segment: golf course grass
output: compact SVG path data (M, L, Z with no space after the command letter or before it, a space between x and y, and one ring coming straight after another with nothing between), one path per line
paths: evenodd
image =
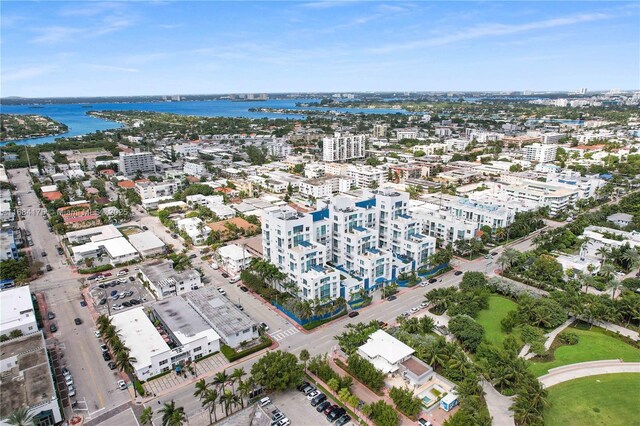
M638 401L640 393L640 373L623 373L617 374L601 375L581 378L558 384L548 389L550 406L544 411L545 424L551 426L561 425L566 426L577 426L596 425L619 426L637 425L640 418L640 405Z
M502 319L506 317L509 311L515 311L518 305L514 302L504 297L495 295L491 295L489 298L489 309L483 310L479 312L476 321L484 327L486 340L495 345L501 346L507 334L502 331L501 326Z
M627 362L636 362L640 361L640 349L636 348L613 336L606 334L605 330L595 326L591 330L582 328L570 327L565 330L574 333L579 336L579 344L569 346L567 345L558 347L554 353L555 360L546 362L537 362L533 359L529 369L537 377L547 374L549 369L561 366L588 361L621 359Z

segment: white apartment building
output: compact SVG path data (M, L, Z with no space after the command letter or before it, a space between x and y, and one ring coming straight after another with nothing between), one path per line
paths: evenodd
M583 176L578 172L567 170L565 170L560 172L547 174L547 183L562 185L569 188L577 188L579 191L579 198L586 199L597 196L597 190L605 185L606 181L602 179L597 175L591 175Z
M375 138L386 138L386 134L388 127L386 124L375 124L373 127L372 136Z
M315 179L325 175L325 163L309 163L305 165L304 172L304 177L311 179Z
M352 135L348 134L344 135L340 133L335 133L334 137L329 137L323 138L323 161L328 162L337 162L351 160L360 158L364 158L365 150L365 135Z
M523 148L523 159L529 161L541 163L554 162L556 157L557 145L547 144L533 143L535 144L528 145Z
M277 158L285 158L293 153L293 149L291 145L285 142L271 142L266 145L268 155Z
M126 176L130 176L135 175L138 171L143 172L155 172L155 162L153 153L149 152L144 152L128 154L121 152L120 151L118 168L119 172Z
M232 276L240 275L241 271L248 267L253 257L249 252L239 245L231 244L219 248L218 253L220 261L220 266L228 273Z
M192 240L194 245L200 245L204 244L211 230L201 219L197 217L189 218L182 219L177 221L177 225L178 229L185 232Z
M219 195L215 195L205 196L201 194L196 194L185 197L187 202L190 206L205 206L218 216L218 218L222 220L235 217L236 213L234 209L224 204L223 196Z
M424 234L437 238L447 243L453 243L459 239L469 240L478 236L478 231L484 226L488 226L493 230L506 227L513 223L515 216L515 212L503 206L469 200L465 198L446 195L432 197L427 203L409 209L412 216L419 220L422 224L422 230Z
M453 139L448 139L444 142L446 146L448 151L464 151L470 143L471 142L469 139L459 138L451 138Z
M164 147L163 152L167 155L171 155L172 150L177 157L198 157L200 148L200 144L196 142L186 142L186 143L167 145Z
M158 299L161 300L167 297L178 295L198 289L202 285L200 274L194 270L176 271L173 267L173 263L168 260L164 260L143 266L140 270L143 281L148 282L150 287Z
M196 163L192 162L185 162L183 165L183 172L188 175L195 176L199 177L207 173L206 168L203 164Z
M135 182L135 189L143 201L147 200L160 198L165 199L171 196L180 190L180 182L176 180L167 180L169 181L157 182Z
M582 246L580 255L584 257L602 258L598 251L602 246L610 250L614 248L618 249L624 245L628 245L632 248L640 249L640 232L631 232L621 231L616 229L591 225L584 229L581 238L585 240L585 244Z
M12 331L19 330L24 335L36 332L38 328L29 286L23 286L4 290L0 292L0 335L9 336Z
M421 145L417 145L411 148L413 152L422 151L428 156L438 155L436 153L446 153L448 150L448 145L445 143L431 143L433 144Z
M510 198L534 203L538 208L545 207L549 207L549 213L553 216L557 215L570 206L574 206L579 197L579 188L572 188L567 185L562 185L531 180L523 179L518 184L510 185L500 185L500 191L505 195L505 201L509 201Z
M418 129L396 129L396 137L398 141L400 141L404 139L417 139L418 137Z
M564 136L562 133L558 133L553 132L549 133L543 133L540 135L540 139L543 144L558 144L560 141Z
M448 127L436 127L435 130L435 135L439 137L446 137L451 136L452 132L450 128Z
M387 173L382 169L367 165L349 165L346 172L347 177L353 179L354 186L361 188L371 188L374 183L380 188L386 181Z
M398 274L427 266L429 256L435 252L435 238L421 235L421 223L407 214L408 194L389 190L365 191L363 200L357 200L351 197L338 196L324 202L324 208L308 214L301 213L287 206L266 211L263 217L263 253L265 258L276 265L299 289L298 296L306 300L317 298L322 300L340 297L348 298L360 289L368 291L396 278Z

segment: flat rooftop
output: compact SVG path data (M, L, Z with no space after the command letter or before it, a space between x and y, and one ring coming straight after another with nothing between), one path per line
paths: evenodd
M18 408L25 405L31 407L46 403L57 397L55 391L44 339L42 331L31 334L0 343L0 401L0 418L5 418Z
M227 298L219 293L215 288L209 287L205 287L187 293L182 296L203 318L215 330L224 337L234 335L257 326L257 322L240 310Z
M198 274L193 270L177 271L173 269L173 262L166 260L161 260L142 267L141 270L148 279L156 285L162 286L162 283L170 279L173 279L177 281L183 280Z
M157 317L169 328L181 345L185 345L205 334L210 334L210 340L219 340L219 336L187 302L187 301L179 297L171 297L153 304L152 307Z
M136 359L132 364L134 368L139 369L147 366L151 366L151 357L159 353L165 352L171 350L154 325L144 312L144 307L138 307L120 312L112 316L112 322L116 327L124 344L131 349L130 356Z
M140 233L129 235L129 241L134 248L140 252L161 248L165 246L164 242L159 238L151 231L146 231Z
M36 322L33 311L33 304L30 291L29 286L23 286L5 290L0 293L0 334L4 334L3 329L11 329L17 327L22 323L27 323L27 318L22 317L22 314L31 311L30 317L32 322Z

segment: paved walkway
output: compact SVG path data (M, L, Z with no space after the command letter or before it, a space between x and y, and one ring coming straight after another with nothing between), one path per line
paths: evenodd
M191 383L200 379L199 376L208 377L210 372L222 371L223 368L228 365L228 362L222 353L218 353L194 364L197 375L193 375L185 370L186 376L177 374L173 371L161 377L145 382L143 386L147 394L161 394L170 389L181 386L186 383Z
M620 373L640 373L640 362L623 362L619 360L603 360L572 364L551 369L548 374L539 377L539 381L542 383L543 387L547 388L563 382L573 380L578 378L596 375Z
M485 399L487 403L488 410L492 418L492 424L502 426L514 426L513 412L509 409L513 402L512 397L508 397L501 394L488 382L483 379L481 383L485 394Z
M545 349L545 350L549 350L554 340L558 334L568 327L575 321L575 317L572 316L564 323L555 329L545 335L547 338L544 345Z
M593 325L598 326L610 331L630 338L637 342L640 338L639 333L637 332L615 324L609 322L593 321Z

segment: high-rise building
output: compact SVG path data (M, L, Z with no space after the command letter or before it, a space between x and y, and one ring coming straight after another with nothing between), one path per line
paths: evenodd
M413 271L429 265L429 256L435 252L436 239L421 234L421 223L407 214L408 193L384 189L364 192L364 199L358 200L351 197L339 196L326 201L322 209L309 213L301 213L288 206L266 211L263 217L263 256L286 274L288 283L296 284L298 298L305 300L329 300L341 297L349 299L351 295L361 290L370 291L397 277L400 273Z
M373 131L372 133L373 137L379 138L383 138L386 137L386 134L388 127L386 124L375 124L373 127Z
M365 135L355 135L335 133L334 137L329 137L323 138L323 160L330 162L344 161L353 159L364 158L365 148Z
M528 145L523 148L523 159L536 162L543 163L551 162L555 161L557 149L557 145L547 144L533 143L535 144Z
M155 162L153 153L149 152L143 152L128 154L121 152L119 156L119 171L126 176L131 176L138 172L155 172Z

